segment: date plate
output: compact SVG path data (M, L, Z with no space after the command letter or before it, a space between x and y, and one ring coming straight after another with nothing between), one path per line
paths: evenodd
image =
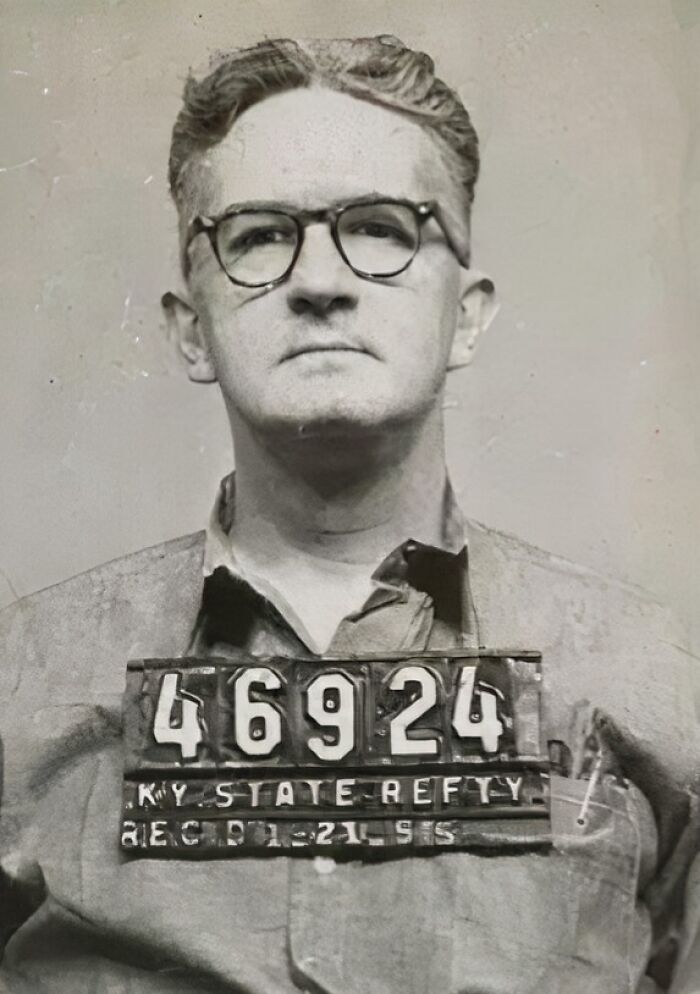
M528 848L549 845L548 763L540 731L541 664L538 652L464 650L449 655L433 652L316 660L260 657L151 659L129 662L124 707L126 753L121 844L127 854L184 858L308 852L350 856L452 847L474 849Z

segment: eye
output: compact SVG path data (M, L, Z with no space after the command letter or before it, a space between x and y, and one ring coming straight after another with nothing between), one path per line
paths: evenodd
M363 236L373 239L390 239L403 244L410 244L412 240L411 235L406 231L400 227L383 221L374 220L372 221L368 220L352 225L348 230L348 234Z
M418 236L416 221L411 211L405 205L389 203L381 204L357 204L345 210L339 225L339 232L341 236L354 242L381 243L386 246L391 245L397 247L415 249Z
M243 252L260 247L278 244L287 244L290 240L290 232L279 228L266 227L253 229L238 235L230 240L228 244L228 251L237 252Z
M397 229L385 223L375 221L369 222L356 225L351 229L353 233L366 235L373 238L384 238L395 237L401 233Z

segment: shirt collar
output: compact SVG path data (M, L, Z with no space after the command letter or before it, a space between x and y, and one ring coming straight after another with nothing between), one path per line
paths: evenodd
M434 546L409 538L385 557L372 575L373 590L364 606L360 604L354 618L374 608L405 598L409 588L421 590L440 602L450 615L458 611L457 603L467 565L465 531L465 524L451 485L448 480L444 489L440 541ZM222 480L206 531L203 570L205 577L224 574L248 588L272 605L308 647L316 651L314 641L301 620L284 598L265 578L246 571L236 556L229 533L235 516L235 477L233 472Z
M209 519L206 531L203 569L205 576L211 575L217 568L224 567L235 576L251 582L236 557L229 534L235 515L235 474L231 473L222 480ZM464 518L457 503L451 483L447 479L443 499L440 542L433 549L456 555L464 549L466 543ZM410 552L428 546L409 537L404 545ZM394 556L392 551L374 574L383 573L383 565Z

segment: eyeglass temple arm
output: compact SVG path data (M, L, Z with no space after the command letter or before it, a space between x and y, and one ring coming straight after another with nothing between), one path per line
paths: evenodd
M441 208L437 201L432 201L420 206L420 212L424 220L428 220L429 217L434 217L440 228L450 249L455 256L462 267L468 269L470 264L470 250L468 245L464 253L457 244L451 234Z

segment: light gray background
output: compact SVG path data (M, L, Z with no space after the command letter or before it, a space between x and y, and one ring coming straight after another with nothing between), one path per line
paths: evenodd
M447 411L449 456L455 487L468 514L579 562L647 587L692 623L700 586L698 555L698 273L700 269L700 0L224 0L59 0L16 0L1 5L0 290L2 296L0 601L6 602L115 556L203 526L218 478L230 467L229 433L217 389L190 386L164 334L158 303L161 292L178 284L175 217L165 182L169 135L188 65L200 65L212 50L250 43L264 36L392 33L435 56L441 75L461 92L481 136L483 165L474 220L474 262L496 278L503 306L472 367L451 376Z

